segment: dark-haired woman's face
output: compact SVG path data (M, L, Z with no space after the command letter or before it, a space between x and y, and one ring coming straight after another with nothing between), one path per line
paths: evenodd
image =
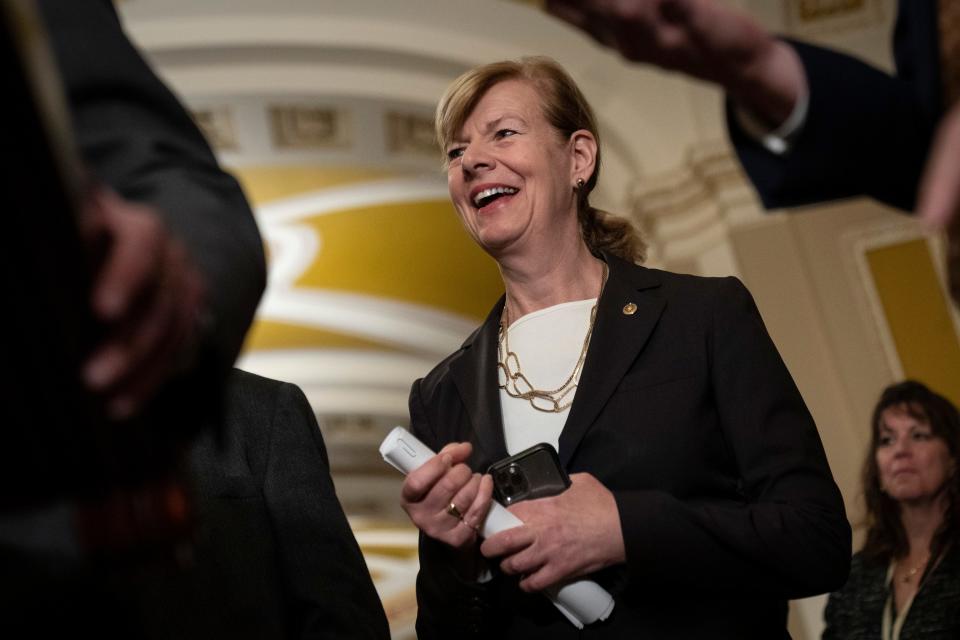
M902 406L893 406L882 411L878 431L878 444L875 452L881 488L892 498L902 503L921 504L937 498L946 482L954 471L955 464L945 441L933 433L928 423L913 416Z
M507 80L494 85L483 96L448 149L448 184L451 198L465 227L479 245L497 258L513 248L528 247L550 247L550 240L561 230L564 217L576 229L576 209L572 186L575 181L571 146L559 136L543 115L539 95L529 83L518 80Z

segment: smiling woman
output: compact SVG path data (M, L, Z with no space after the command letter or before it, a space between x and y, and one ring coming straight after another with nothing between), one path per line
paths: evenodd
M864 466L864 485L868 514L869 529L864 549L854 556L850 578L843 589L831 595L826 612L827 627L823 638L943 639L960 637L960 614L955 606L960 596L960 551L956 544L960 535L960 477L956 472L960 443L960 417L956 408L945 398L913 380L892 385L884 391L873 413L872 445Z
M593 110L567 72L548 59L532 57L520 63L509 61L490 64L462 76L449 87L437 110L436 123L438 138L447 158L448 182L452 199L468 231L487 252L508 247L513 240L526 240L538 245L537 235L546 233L560 239L579 238L575 230L559 228L556 224L580 225L585 244L594 252L605 250L632 262L643 262L645 245L628 221L590 206L588 199L599 179L601 162L600 138ZM515 238L502 240L506 245L486 245L478 234L481 224L495 226L495 220L485 220L519 195L526 214L513 221ZM554 213L575 211L577 216L535 221L532 213L537 209Z
M849 562L849 528L812 419L764 327L750 295L738 280L684 276L640 267L643 246L630 223L591 207L589 198L599 176L600 142L591 108L570 77L551 59L536 58L488 64L467 72L451 85L437 109L437 133L446 157L449 195L468 234L498 262L506 293L464 345L413 386L410 397L411 427L421 440L440 453L406 478L400 502L421 532L417 632L421 639L461 637L540 638L587 637L772 638L786 635L786 599L822 592L843 583ZM554 445L572 484L563 493L510 507L524 524L481 541L476 533L491 504L490 464L540 442ZM537 592L587 575L614 595L617 604L608 620L578 632ZM493 579L480 580L489 562Z
M581 179L596 154L596 141L590 133L583 130L569 140L562 139L541 114L538 96L533 86L520 80L508 80L498 84L487 91L461 129L459 139L448 153L448 181L451 197L466 228L480 245L496 258L529 247L545 249L554 243L546 241L553 235L579 243L575 225L572 233L564 233L563 224L576 225L576 217L564 215L575 207L575 189L569 187Z

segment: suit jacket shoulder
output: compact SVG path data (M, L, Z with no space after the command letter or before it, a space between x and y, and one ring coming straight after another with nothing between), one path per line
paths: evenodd
M345 638L384 639L390 637L387 621L364 560L335 492L325 446L314 413L302 391L296 386L236 370L228 381L222 443L209 433L194 447L193 462L202 502L207 558L219 587L232 595L224 617L247 637Z

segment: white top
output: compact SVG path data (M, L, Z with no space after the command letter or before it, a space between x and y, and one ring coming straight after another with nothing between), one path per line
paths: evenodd
M508 327L509 348L518 356L522 371L534 388L553 391L565 382L578 362L589 325L591 311L596 302L596 298L558 304L520 317ZM559 413L546 413L533 408L527 400L511 397L501 388L500 399L507 452L512 455L541 442L552 444L559 452L559 437L569 413L569 408ZM564 403L572 401L576 390L564 398Z

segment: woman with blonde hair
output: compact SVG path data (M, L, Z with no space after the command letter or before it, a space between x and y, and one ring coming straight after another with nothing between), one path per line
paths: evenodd
M823 592L844 582L849 564L849 528L812 419L766 331L749 293L736 278L710 279L641 268L642 245L628 222L593 208L588 200L600 173L599 133L591 108L571 78L552 59L531 58L479 66L454 81L437 108L437 133L447 160L449 193L467 232L498 263L506 293L463 346L412 387L410 405L413 432L440 454L406 478L401 504L421 531L418 631L420 638L489 637L507 638L620 637L720 638L785 637L786 599ZM491 502L491 478L482 472L492 463L541 441L553 444L573 484L559 495L519 503L510 509L525 523L482 541L476 532ZM538 591L584 576L602 584L617 600L611 618L578 632Z

